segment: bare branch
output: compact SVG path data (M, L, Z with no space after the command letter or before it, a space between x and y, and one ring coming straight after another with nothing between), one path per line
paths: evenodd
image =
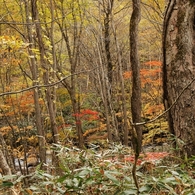
M134 126L138 126L143 125L154 122L155 121L163 116L170 111L173 106L175 106L179 99L190 85L193 85L191 84L195 81L195 77L181 92L170 107L162 113L154 118L148 121L137 123L135 123L131 122L131 125Z
M7 95L16 94L31 90L37 88L45 88L57 85L57 84L61 83L65 80L74 75L77 75L83 73L90 72L98 68L98 67L93 68L95 69L88 70L84 70L74 74L69 75L65 77L64 77L56 82L50 83L52 84L40 85L36 85L26 88L16 91L12 91L8 92L0 93L0 97Z

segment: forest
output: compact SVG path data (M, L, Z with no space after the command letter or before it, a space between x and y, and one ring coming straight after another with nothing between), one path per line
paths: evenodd
M0 0L0 178L0 194L17 195L51 195L55 194L74 195L81 194L88 195L179 195L195 195L195 189L195 13L195 0L62 0Z

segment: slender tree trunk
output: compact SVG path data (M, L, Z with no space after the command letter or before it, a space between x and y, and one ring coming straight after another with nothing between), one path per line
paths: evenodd
M107 131L108 135L108 140L109 142L113 142L113 133L110 126L111 126L111 122L110 118L108 102L106 86L105 81L106 79L105 78L107 77L105 73L105 69L103 65L102 59L102 55L100 47L102 47L98 45L97 47L98 49L98 53L99 63L98 63L100 67L100 69L97 74L98 74L98 79L100 88L101 96L103 102L105 114L106 122Z
M111 38L110 34L111 24L111 19L112 11L114 0L106 0L108 1L103 0L103 6L105 14L104 23L104 42L105 50L107 65L107 76L109 84L110 85L112 85L113 66L112 61L110 48Z
M132 91L131 102L132 122L133 122L132 129L132 143L135 154L135 161L133 166L132 173L135 184L137 188L137 194L139 194L139 185L137 179L136 173L136 169L137 161L141 151L142 141L142 127L135 124L141 121L141 110L142 106L141 97L141 88L140 69L140 65L138 53L138 25L140 20L141 14L141 9L140 4L141 4L140 0L133 0L133 10L130 21L130 59L132 71Z
M1 149L0 150L0 168L2 171L4 175L11 175L11 173L12 175L11 170L7 162Z
M55 8L53 0L50 0L50 4L51 18L52 21L51 24L50 36L52 48L52 54L53 64L52 69L53 67L53 72L51 74L54 82L56 79L56 74L57 66L56 49L54 38L55 34L55 28L54 30L55 24L54 26L55 18L54 12ZM56 103L55 105L56 99L56 87L54 87L56 86L52 87L53 101L53 108L55 114L56 112Z
M128 139L129 131L128 126L127 113L127 109L125 95L125 87L123 75L123 71L122 60L121 52L118 40L117 39L116 29L114 24L113 17L112 15L112 27L114 35L115 41L115 45L117 54L117 58L119 69L120 88L121 90L122 106L123 122L123 126L124 132L123 130L124 140L124 145L128 146Z
M10 175L10 174L11 171L13 175L14 172L15 174L15 170L13 160L13 156L10 152L12 151L9 151L8 147L5 142L4 138L0 132L0 140L1 150L0 148L2 155L0 154L1 157L0 157L2 160L0 161L4 161L2 164L3 164L1 168L2 170L4 174L6 174ZM5 167L5 169L2 168L3 167ZM9 173L9 168L10 170L10 171ZM5 159L5 161L3 160ZM0 163L1 164L1 162Z
M167 8L164 20L163 39L163 71L164 75L163 78L164 96L164 100L166 108L170 107L175 101L178 96L180 97L176 103L172 108L169 113L169 126L171 133L176 136L176 141L180 138L183 142L183 144L178 144L182 142L176 142L177 145L181 150L183 154L187 154L188 156L195 155L195 92L194 94L195 84L194 80L195 78L195 11L195 1L187 0L174 0L169 2ZM181 96L179 94L183 93Z
M141 89L140 70L140 65L138 53L138 26L140 19L141 14L140 7L140 0L133 0L133 11L130 22L130 59L132 71L132 88L131 105L132 119L133 123L136 123L141 121L141 94ZM139 155L140 151L141 151L142 139L142 130L141 126L135 126L135 132L133 133L132 140L134 149L136 154ZM133 134L135 133L136 135Z
M80 53L80 41L82 33L83 27L83 18L82 11L83 11L81 7L80 1L75 1L75 3L71 4L71 12L70 12L72 19L72 28L68 27L67 25L67 21L65 17L63 18L63 22L58 22L58 25L62 34L62 38L64 39L66 46L67 53L70 67L70 72L71 76L69 81L64 80L62 84L63 84L68 91L70 97L74 115L75 115L76 128L78 139L78 143L80 148L84 148L84 140L81 122L79 116L78 118L79 111L80 113L79 103L77 99L77 82L75 73L78 66L79 65L78 60ZM67 15L64 13L63 4L62 2L60 11L63 16ZM63 72L60 67L58 67L59 71ZM76 9L78 13L74 13ZM76 8L75 10L75 6L79 6Z
M99 5L99 19L101 22L101 18L103 14L104 16L104 23L103 27L100 23L100 33L98 39L97 39L99 43L98 46L98 56L101 63L100 64L100 74L102 74L98 77L101 78L102 86L102 90L103 94L102 99L104 106L106 118L108 137L109 142L115 141L119 141L118 128L118 124L115 113L114 107L112 101L112 94L113 66L111 52L111 19L114 0L103 0L102 5L99 1L98 7ZM104 37L104 39L101 38Z
M30 68L32 73L33 85L35 86L39 84L38 79L37 63L35 57L36 54L33 51L35 43L34 42L32 25L31 24L31 20L29 19L29 15L31 12L29 3L26 0L25 5L26 18L27 28L27 38L30 44L29 43L29 48L28 50L30 58ZM41 110L39 102L39 93L38 88L37 88L33 90L34 94L35 113L36 121L36 125L38 134L39 146L39 150L40 158L41 162L46 162L46 158L45 141L45 132L42 125L42 121L41 118L42 118L41 114Z
M44 70L43 75L43 80L45 85L49 85L52 81L53 83L54 78L50 78L50 69L49 62L47 62L46 57L45 48L43 40L42 26L41 28L39 17L37 5L37 0L32 0L32 9L33 19L35 23L36 28L36 32L38 41L38 45L40 54L40 61L41 65ZM54 109L55 107L55 95L52 90L52 87L48 86L46 89L46 97L48 109L50 120L51 127L53 139L54 143L58 143L59 140L59 136L56 121L56 114ZM54 55L53 57L55 57Z
M72 104L74 116L75 116L76 130L78 138L78 144L79 148L84 148L84 140L82 128L82 122L79 115L80 111L80 103L78 99L76 99L76 83L75 78L72 78L72 82L70 82L74 85L69 92ZM74 77L74 75L71 76Z

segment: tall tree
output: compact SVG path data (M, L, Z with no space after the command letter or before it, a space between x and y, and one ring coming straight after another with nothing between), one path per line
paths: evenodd
M127 117L127 107L125 95L125 86L123 74L123 67L121 50L119 42L117 39L117 34L115 25L113 19L113 14L112 16L112 21L111 19L112 24L112 28L114 36L115 41L115 45L117 54L117 63L119 71L120 86L121 94L121 102L122 108L123 126L123 133L124 145L128 145L128 137L129 133Z
M195 87L195 71L194 67L195 63L195 1L189 0L171 0L168 4L164 20L163 41L163 62L164 82L163 80L164 88L164 100L166 108L167 108L174 104L174 105L169 112L169 126L171 133L176 136L176 141L179 139L183 141L183 145L178 145L180 148L183 154L187 154L188 156L195 155L195 95L194 91ZM181 98L177 99L178 95ZM175 103L176 98L177 102Z
M111 43L110 30L111 27L110 26L111 19L113 6L114 4L114 0L107 0L102 1L104 13L105 14L104 21L104 43L106 56L107 68L107 75L109 83L110 85L112 82L113 65L111 57L110 44Z
M135 174L136 168L136 164L141 150L142 140L142 130L141 126L135 124L141 121L141 88L140 69L140 65L138 53L138 25L140 20L141 14L140 0L133 0L133 10L130 21L130 59L132 71L132 88L131 103L132 121L133 123L132 128L133 126L132 133L132 140L133 148L135 152L135 163L133 167L133 177L137 188L139 189L138 183L136 177L136 172Z
M130 23L130 59L132 71L132 90L131 103L132 119L133 123L136 123L141 121L141 88L140 69L140 65L138 53L138 26L140 19L140 1L138 0L133 0L133 10ZM142 131L140 127L141 126L135 126L136 133L135 137L133 136L133 147L138 155L141 149ZM136 139L135 141L134 138Z
M113 141L117 141L119 140L118 133L117 121L115 115L115 111L113 108L112 95L113 85L112 87L113 81L113 57L111 54L111 41L112 37L111 34L113 33L112 30L111 26L114 2L114 0L102 0L104 1L98 3L99 9L99 21L101 21L101 18L103 14L103 25L100 24L101 28L101 34L100 36L104 38L102 39L101 37L100 44L101 50L102 52L100 56L103 59L100 59L101 63L101 72L99 76L101 79L103 90L102 98L104 105L107 126L108 136L108 140L112 142Z
M78 144L80 148L83 148L84 144L83 132L82 127L81 120L79 115L80 111L80 104L79 99L77 93L78 89L77 80L78 82L77 75L78 68L80 65L80 53L81 47L80 49L81 44L80 44L82 36L83 27L84 23L84 2L82 2L78 0L77 0L73 2L71 1L67 2L63 1L59 3L59 5L55 2L59 9L57 14L61 15L62 16L62 20L57 22L62 37L62 41L64 41L66 50L65 52L67 56L66 62L65 66L61 59L58 61L62 63L60 67L59 63L57 66L58 71L61 75L65 75L67 73L66 69L71 74L70 79L71 80L64 80L62 83L69 93L75 118L76 126L76 130L78 138ZM66 15L66 11L70 12L68 13L70 14ZM66 7L66 9L63 8Z
M30 10L32 10L32 7L30 7L34 5L27 3L29 2L25 2L25 6L26 22L29 25L26 25L27 29L27 41L30 43L28 49L29 56L31 56L30 60L29 61L31 72L32 73L33 85L37 85L39 84L38 79L38 70L37 63L35 58L35 54L33 51L33 50L35 47L35 42L33 34L33 30L29 16ZM34 89L34 98L35 108L36 126L39 137L39 151L41 162L46 162L45 139L45 132L42 125L41 114L41 110L39 102L39 98L40 98L39 94L38 89Z
M43 40L43 36L44 36L41 24L40 25L40 20L38 7L37 4L38 4L37 0L32 0L32 5L31 3L32 9L32 17L34 24L35 22L35 27L37 38L38 45L40 56L40 63L41 67L43 70L43 81L45 85L49 85L52 82L54 82L54 76L53 72L55 71L55 63L50 66L50 65L47 54L46 53L46 46ZM56 125L55 100L56 99L55 94L55 89L52 87L48 86L46 90L45 91L47 107L48 107L49 119L50 117L51 130L53 138L54 143L57 143L59 140L58 130ZM53 20L51 23L51 35L53 35L52 31L54 30L53 27ZM53 11L51 14L51 18L53 18ZM55 54L52 49L52 54L55 55ZM53 60L55 59L55 56L52 56ZM49 70L53 69L52 70L52 71Z

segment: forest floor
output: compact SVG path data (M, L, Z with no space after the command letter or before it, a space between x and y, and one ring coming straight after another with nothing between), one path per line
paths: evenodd
M42 170L40 164L32 168L29 174L17 174L10 176L1 176L0 179L0 194L6 194L29 195L37 194L44 195L60 194L69 195L85 194L88 195L126 195L137 194L137 190L132 175L132 169L134 162L134 154L130 147L125 147L120 144L118 145L112 144L106 149L100 149L97 145L91 144L91 148L81 150L76 147L67 147L59 145L54 145L52 149L58 157L59 162L58 166L54 166L50 163L44 166ZM184 158L179 157L179 151L173 150L170 146L166 146L166 150L169 148L166 152L164 146L155 146L154 148L151 146L146 146L139 158L137 165L137 171L136 173L139 185L139 195L176 195L180 194L187 195L191 195L195 194L195 157L183 159Z
M38 159L35 154L37 150L32 144L27 152L27 159L21 158L24 154L21 149L21 156L15 159L15 167L18 170L10 176L6 176L0 175L0 194L29 195L39 194L42 195L62 195L76 195L81 194L88 195L130 195L137 194L138 190L136 187L132 174L132 170L134 163L134 153L131 147L126 147L121 144L110 144L106 141L105 131L91 131L86 138L89 138L87 148L82 150L69 142L69 144L58 145L54 144L49 146L47 150L47 160L46 164L40 164ZM176 195L180 194L185 195L195 195L195 156L182 158L180 152L177 148L173 150L171 143L175 140L169 134L166 128L168 126L164 123L158 124L148 125L146 130L144 131L143 148L137 163L136 175L138 180L140 195ZM52 158L57 156L57 163Z

